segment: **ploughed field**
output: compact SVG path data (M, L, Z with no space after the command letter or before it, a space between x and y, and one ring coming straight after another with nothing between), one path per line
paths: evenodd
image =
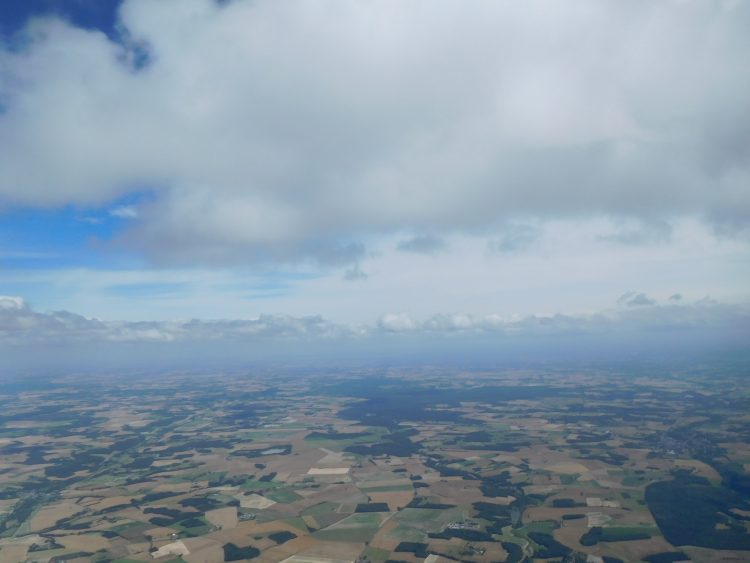
M150 374L143 377L85 376L0 384L0 562L43 561L295 562L300 563L458 561L697 561L750 560L750 396L741 367L679 369L662 366L621 366L616 369L538 369L459 373L434 370L310 374Z

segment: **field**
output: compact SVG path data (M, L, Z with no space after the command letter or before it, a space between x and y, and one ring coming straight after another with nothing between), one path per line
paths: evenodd
M320 374L164 374L157 377L75 376L39 381L25 387L0 383L0 562L42 561L157 562L242 561L305 563L455 561L475 562L557 560L638 561L680 551L695 561L750 560L750 416L750 403L741 370L669 369L654 375L654 369L632 367L622 373L598 369L557 371L552 369L448 373L427 370Z

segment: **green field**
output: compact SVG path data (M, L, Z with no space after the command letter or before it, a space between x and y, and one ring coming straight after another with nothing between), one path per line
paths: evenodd
M291 503L296 501L302 499L302 497L289 488L281 488L270 491L266 495L266 497L279 503Z

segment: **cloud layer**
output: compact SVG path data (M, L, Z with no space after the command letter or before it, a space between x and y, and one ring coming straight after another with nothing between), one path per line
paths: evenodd
M35 206L106 206L121 196L148 191L152 196L113 213L131 218L132 228L124 240L159 263L210 264L307 259L334 264L354 263L365 255L367 237L391 233L488 232L518 217L549 218L609 215L635 218L655 226L650 233L626 233L624 243L669 231L663 224L675 216L702 216L721 228L746 228L750 217L750 72L749 2L615 2L591 0L567 4L544 2L428 2L395 0L369 3L236 1L221 4L208 0L126 0L120 13L121 42L53 20L35 22L17 42L0 52L0 203ZM531 233L497 239L501 253L534 241ZM425 238L416 238L403 249L425 253ZM145 48L149 64L138 65Z
M79 342L89 343L104 342L157 342L196 341L201 342L243 340L249 342L268 339L305 338L329 338L356 334L356 329L337 326L319 317L296 318L285 315L264 315L252 320L232 320L210 321L201 320L128 322L124 321L104 321L65 311L36 312L20 297L0 296L0 337L5 344L22 345L47 342L59 344Z
M319 316L297 317L286 315L262 315L254 319L234 320L126 321L103 321L64 311L36 312L20 297L0 296L0 339L6 347L51 343L55 344L113 342L150 343L196 342L253 343L273 341L327 341L341 342L393 335L441 336L450 334L489 335L502 339L521 339L545 336L579 336L609 334L623 336L637 334L646 340L652 332L677 333L696 330L708 334L724 331L750 336L750 306L723 305L709 299L693 303L676 305L671 302L659 305L643 293L639 293L620 307L591 315L561 315L506 318L498 315L438 314L419 321L404 313L382 315L376 322L368 325L355 325L330 322Z

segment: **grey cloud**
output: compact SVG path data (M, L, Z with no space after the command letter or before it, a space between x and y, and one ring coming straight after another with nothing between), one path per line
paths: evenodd
M669 297L669 301L674 302L679 302L683 300L683 296L677 292Z
M620 296L617 300L617 304L619 305L623 305L627 303L631 298L635 296L635 292L631 291L628 291Z
M656 301L650 298L644 293L636 293L631 291L624 294L618 298L617 303L618 305L622 305L630 307L647 306L655 305Z
M722 229L742 230L750 218L749 113L750 2L627 2L583 0L575 8L541 2L475 2L470 9L453 2L390 1L346 4L325 0L304 4L238 0L219 7L210 0L125 1L120 22L132 45L148 45L150 64L139 71L131 47L114 44L101 34L50 21L36 23L23 48L0 52L0 204L107 206L136 187L153 187L153 201L142 206L123 241L160 263L209 263L314 260L335 265L352 264L363 254L357 243L374 234L405 232L487 232L520 217L549 218L607 215L659 221L678 216L704 216ZM643 234L625 231L610 240L634 244ZM519 248L523 241L501 236L496 248Z
M431 235L420 235L400 241L397 246L398 251L422 254L433 254L446 248L446 244L445 241L439 237Z
M650 306L655 304L656 302L643 293L640 293L627 302L627 306Z
M368 279L368 274L360 268L359 264L356 264L352 267L345 270L343 278L347 281L363 281Z
M537 241L540 235L539 230L533 226L521 224L506 225L498 237L489 241L488 245L491 252L502 254L520 251L530 247L533 243Z

